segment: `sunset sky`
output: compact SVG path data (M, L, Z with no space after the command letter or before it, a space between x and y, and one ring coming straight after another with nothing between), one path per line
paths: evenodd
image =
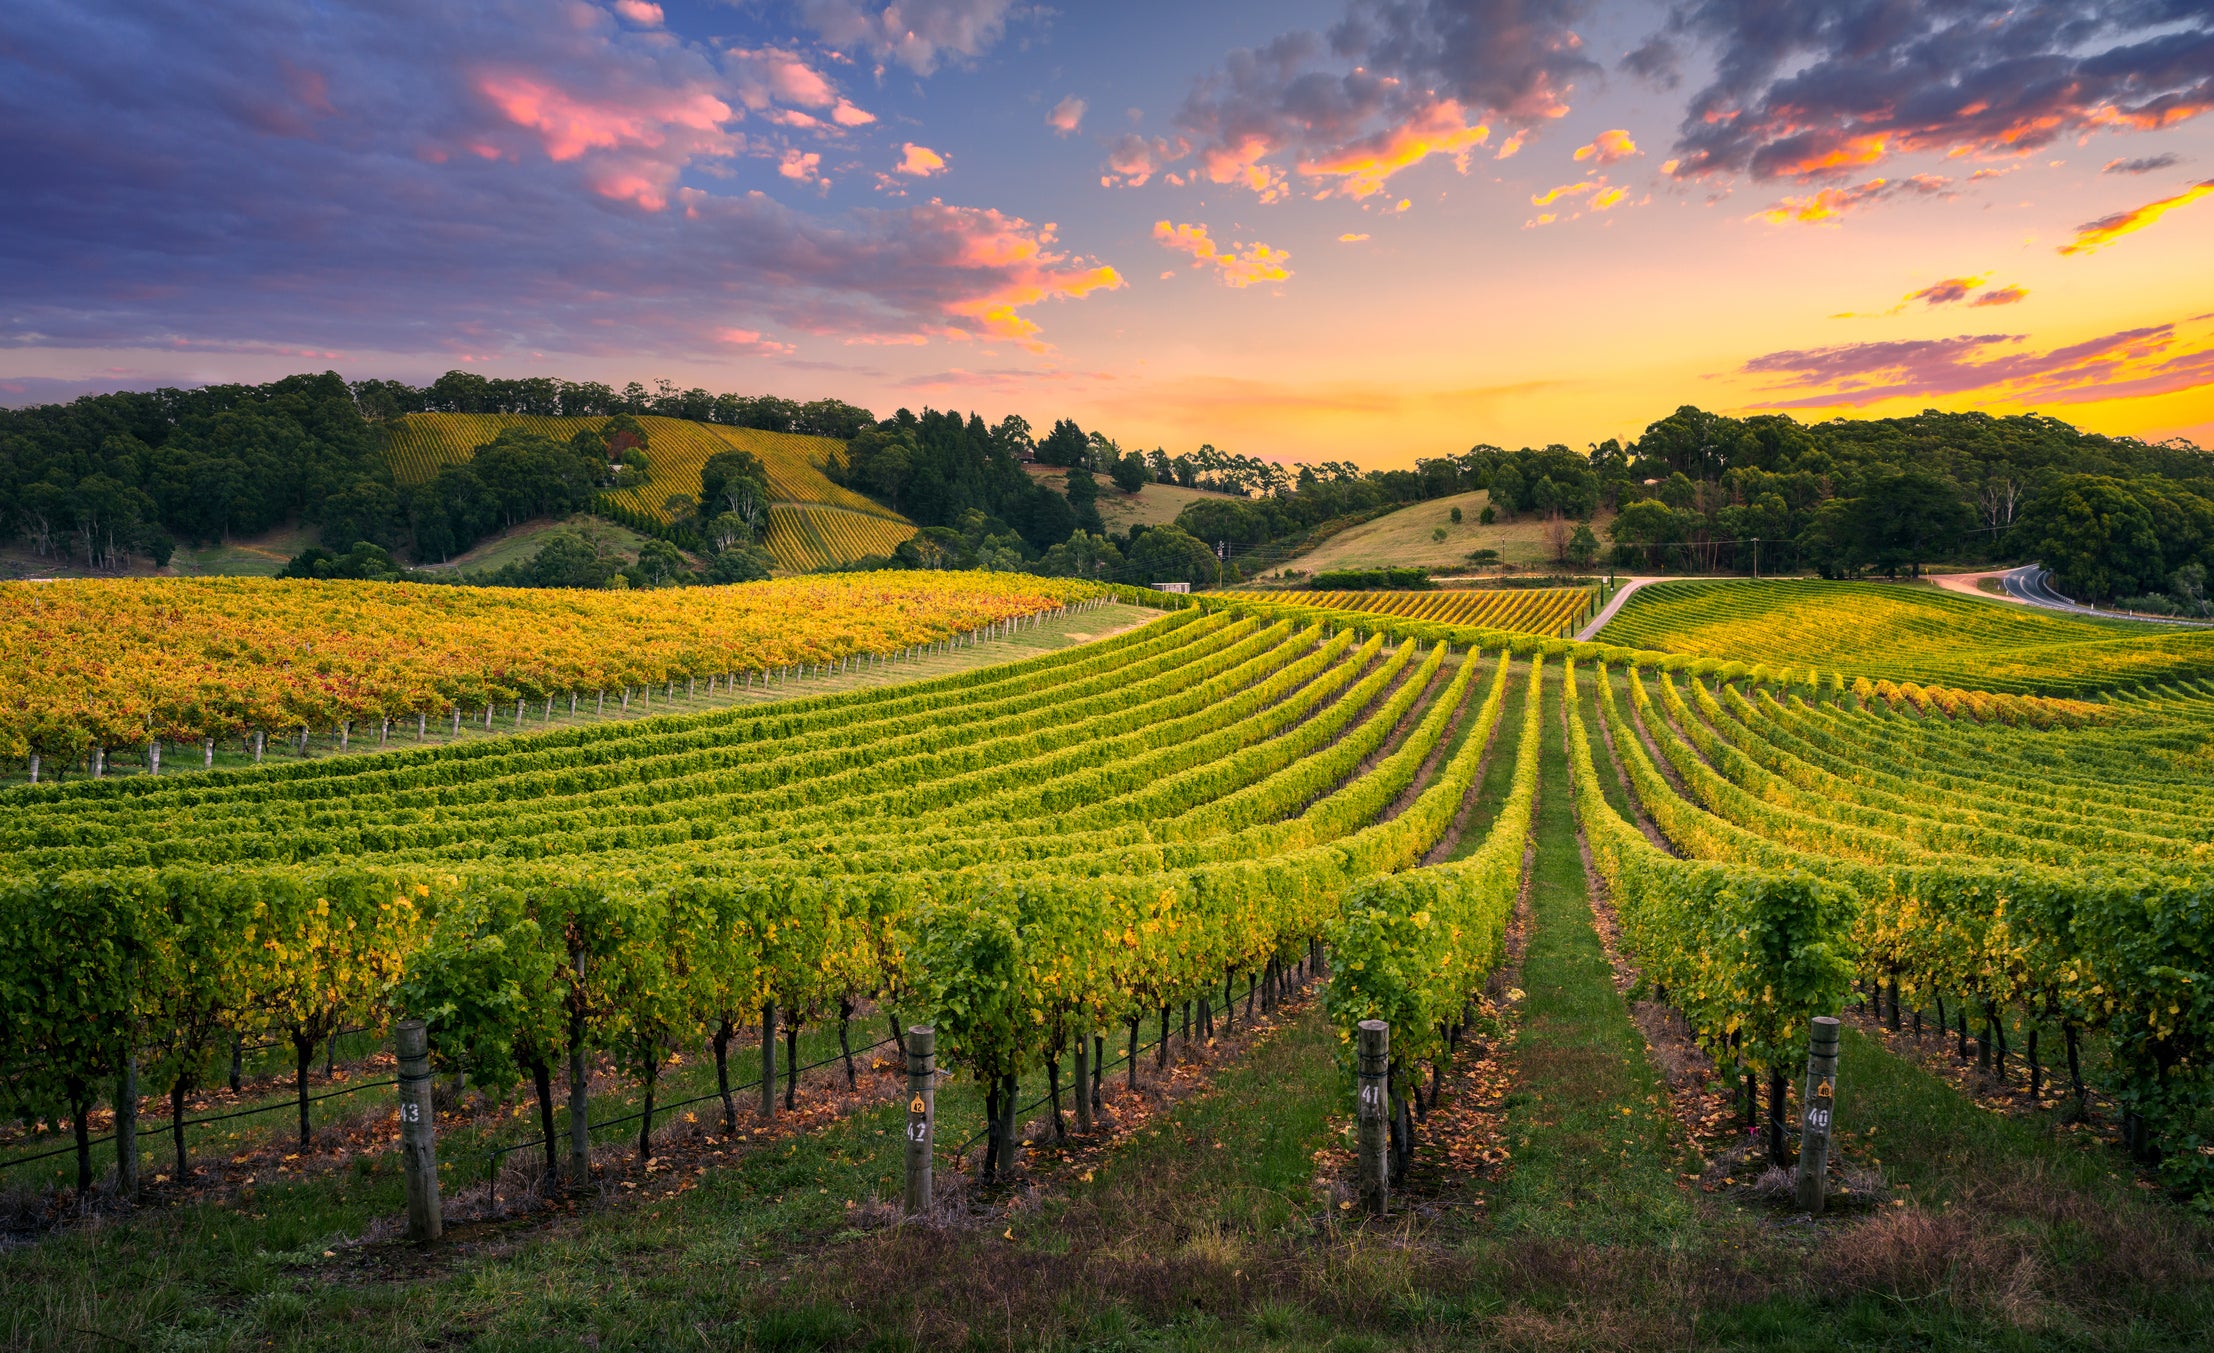
M1817 418L1949 409L2038 410L2106 432L2214 443L2214 12L2210 0L1691 0L1300 0L1031 5L1004 0L822 0L281 3L276 0L11 0L0 12L0 400L19 405L104 389L265 378L304 369L425 381L450 367L817 398L1078 419L1129 446L1402 465L1485 441L1513 446L1630 436L1680 403Z

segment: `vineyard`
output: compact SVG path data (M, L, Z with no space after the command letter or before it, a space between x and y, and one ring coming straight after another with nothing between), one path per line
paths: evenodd
M79 1189L95 1176L87 1129L127 1071L173 1118L239 1035L299 1049L303 1148L310 1053L337 1031L424 1019L437 1066L512 1102L547 1181L578 1187L609 1166L582 1134L590 1093L641 1106L632 1188L692 1125L655 1107L672 1067L711 1055L725 1124L735 1123L725 1052L759 1038L766 1123L779 1030L925 1025L1000 1169L1046 1103L1032 1146L1060 1141L1063 1073L1121 1051L1134 1097L1145 1047L1163 1086L1255 1008L1284 1044L1270 1093L1320 1096L1275 1191L1319 1234L1344 1236L1352 1047L1383 1023L1391 1179L1468 1168L1528 1206L1550 1140L1586 1179L1637 1178L1693 1244L1740 1244L1735 1223L1684 1210L1789 1157L1812 1020L1864 1008L1854 1085L1925 1074L1871 1040L1925 1018L2033 1105L2113 1113L2121 1147L2179 1199L2210 1196L2202 1110L2214 1092L2214 940L2207 737L2214 683L2179 674L2083 700L1981 688L1904 649L1905 682L1845 652L1753 662L1559 638L1591 605L1573 593L1204 596L1131 632L1027 660L910 684L474 743L207 774L120 777L0 791L0 1077L34 1113L76 1126ZM328 662L319 691L398 682L357 718L692 679L886 651L1101 598L1104 589L1023 578L895 574L735 588L732 614L589 611L658 598L537 598L526 650L476 650L478 628L522 630L488 595L460 592L443 612L406 590L179 589L140 612L94 589L17 598L18 626L49 656L92 634L193 634L221 619L237 627L174 670L280 684ZM1560 926L1598 953L1594 906L1631 998L1684 1028L1721 1106L1677 1130L1661 1090L1611 1091L1599 1128L1548 1139L1584 1082L1487 1084L1482 1111L1456 1107L1461 1064L1513 1042L1527 1077L1558 1055L1512 1022L1556 1018ZM1180 1148L1241 1168L1231 1124L1149 1136L1134 1113L1130 1152ZM858 1117L835 1167L880 1171L898 1158L897 1119ZM824 1184L821 1223L891 1268L898 1228L869 1240ZM991 1247L1030 1238L1024 1205L975 1202ZM1636 1035L1614 983L1597 978L1608 1015L1567 1044ZM1454 1144L1473 1111L1520 1125L1478 1151ZM1568 1237L1608 1223L1562 1183ZM1249 1239L1207 1281L1274 1249ZM413 634L420 660L368 658ZM1327 965L1312 1017L1295 1003ZM146 695L120 725L149 728Z
M1600 637L1617 644L1779 666L1816 666L1869 677L1917 681L1967 689L2059 695L2089 695L2120 686L2214 675L2214 633L2125 621L2103 621L1967 597L1933 588L1880 584L1780 580L1757 582L1669 582L1652 584L1634 592Z
M1089 593L1085 585L1019 575L892 573L786 580L702 590L639 592L540 591L250 579L0 583L0 756L54 775L77 765L98 776L127 751L146 770L159 770L161 744L203 760L218 742L244 738L257 757L266 744L312 731L385 744L398 730L419 740L430 721L551 715L557 700L571 713L578 699L630 701L683 686L765 682L785 669L883 661L899 652L1045 611Z
M647 482L606 494L611 506L646 522L669 522L666 501L673 495L698 496L704 463L719 452L736 448L753 453L765 467L774 499L765 544L780 566L794 570L849 564L871 556L883 557L914 532L912 524L873 501L831 481L824 470L844 456L844 445L834 439L764 431L650 415L639 418L649 437ZM396 479L405 485L428 480L442 465L466 461L504 428L515 427L565 441L580 429L601 427L606 420L532 415L420 413L399 418L389 430L386 454Z
M1419 591L1335 591L1300 594L1298 604L1337 609L1357 610L1458 626L1473 626L1565 638L1590 616L1594 608L1594 589L1586 588L1473 589L1446 589ZM1233 592L1229 594L1257 600L1282 598L1282 594Z

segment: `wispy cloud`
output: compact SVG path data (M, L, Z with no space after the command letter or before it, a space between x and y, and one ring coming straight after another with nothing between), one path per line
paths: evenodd
M2078 227L2075 238L2057 248L2062 255L2073 255L2095 251L2124 236L2146 228L2168 213L2214 193L2214 179L2199 183L2177 194L2099 218Z
M1943 194L1950 188L1951 180L1942 176L1919 174L1902 179L1876 178L1850 187L1822 189L1810 195L1785 197L1775 205L1748 218L1777 225L1794 224L1836 225L1842 216L1875 202L1901 195L1932 196Z
M2173 153L2162 153L2156 155L2132 158L2119 158L2109 161L2103 166L2102 173L2111 174L2142 175L2172 167L2180 163L2180 157Z
M2175 393L2214 382L2214 337L2180 341L2173 323L2125 330L2044 351L2022 350L2023 335L1983 334L1944 339L1857 343L1771 353L1746 362L1740 372L1771 379L1767 394L1787 396L1760 400L1764 408L1860 407L1891 400L1974 396L1985 402L2083 403Z

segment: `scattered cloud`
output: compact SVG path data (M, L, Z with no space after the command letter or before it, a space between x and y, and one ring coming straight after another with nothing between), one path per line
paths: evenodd
M2180 340L2172 323L2117 332L2041 352L2022 349L2023 335L1966 335L1945 339L1858 343L1766 354L1744 364L1741 373L1771 378L1769 393L1790 396L1760 401L1765 408L1862 407L1888 400L1975 396L1984 401L2028 404L2083 403L2174 393L2214 383L2214 339Z
M1642 153L1625 129L1613 129L1602 132L1594 141L1576 149L1571 158L1577 162L1591 161L1595 166L1603 167Z
M795 148L788 148L783 153L777 168L780 176L805 184L814 185L824 189L829 188L829 180L820 171L822 156L819 152L803 152Z
M880 61L898 64L919 75L930 75L946 60L978 57L999 40L1016 5L1013 0L850 0L799 0L800 19L826 42L838 48L865 50Z
M1325 34L1307 30L1288 32L1259 47L1232 51L1217 70L1202 78L1176 116L1176 139L1126 137L1111 151L1103 183L1137 187L1168 164L1193 156L1193 176L1213 184L1241 186L1268 203L1287 200L1297 175L1309 196L1365 198L1381 194L1390 178L1435 156L1449 157L1465 174L1472 149L1489 142L1495 122L1512 129L1498 156L1512 155L1531 126L1565 115L1573 79L1596 70L1571 25L1586 9L1586 0L1350 0L1344 17Z
M1101 182L1102 186L1139 187L1145 184L1162 171L1164 166L1190 154L1190 144L1180 139L1174 143L1159 137L1149 139L1135 133L1126 133L1110 146Z
M734 328L723 328L716 332L715 337L718 342L749 355L776 357L787 356L797 351L793 345L768 339L757 330Z
M708 361L775 353L771 345L869 335L1044 347L1047 311L1124 284L1115 268L1060 242L1055 228L985 206L897 201L832 211L816 200L834 158L824 146L785 143L767 113L801 111L835 129L842 96L814 60L755 59L628 22L601 5L567 4L554 22L517 23L511 10L402 0L379 6L299 6L286 0L231 0L223 24L180 24L170 7L123 0L111 7L0 8L0 162L9 165L10 212L0 215L0 254L10 261L0 349L230 351L244 343L294 351L531 361L535 354Z
M1897 180L1878 178L1845 188L1826 188L1806 196L1786 196L1775 205L1748 218L1774 224L1811 224L1836 225L1843 215L1872 203L1900 195L1931 196L1942 194L1951 186L1951 180L1941 176L1919 174Z
M1611 186L1603 189L1593 197L1590 205L1591 211L1605 211L1620 203L1626 198L1628 190L1620 186Z
M1367 241L1371 238L1370 234L1364 232L1362 233L1346 232L1337 237L1340 243L1351 243Z
M1531 205L1541 207L1548 206L1560 200L1593 191L1599 185L1589 180L1555 186L1540 194L1533 195L1530 199Z
M615 0L614 9L617 14L632 24L649 28L659 27L665 22L662 6L649 0Z
M1195 268L1211 267L1222 285L1239 289L1263 282L1278 282L1288 278L1292 272L1284 265L1290 254L1261 243L1241 247L1234 244L1226 251L1218 247L1203 224L1172 224L1166 219L1156 222L1153 232L1154 239L1173 252L1190 255Z
M874 123L875 116L849 102L832 80L798 52L768 46L759 49L735 48L726 53L725 64L740 104L782 125L817 129L827 120L834 127L849 128Z
M2169 128L2214 109L2214 9L2166 0L2051 0L2028 6L2013 0L1935 0L1922 4L1756 4L1741 0L1690 0L1673 11L1662 32L1669 53L1685 42L1710 49L1713 77L1688 103L1676 143L1679 178L1748 174L1756 180L1837 178L1906 153L2008 159L2036 152L2065 137ZM1641 47L1640 67L1656 67L1661 52Z
M610 88L590 99L572 95L560 84L535 72L511 68L478 73L474 88L510 127L532 134L546 158L558 163L583 161L588 182L599 194L657 212L667 205L667 193L683 168L695 158L729 156L742 144L724 125L735 117L733 108L700 82ZM482 159L499 159L505 152L496 140L479 140L472 145Z
M1064 135L1072 134L1078 130L1087 109L1087 101L1074 95L1069 95L1060 100L1049 112L1046 121L1057 133Z
M2095 251L2124 236L2146 228L2168 213L2214 193L2214 180L2205 180L2180 193L2100 218L2077 227L2075 238L2057 248L2062 255L2073 255Z
M1985 279L1981 275L1943 279L1908 294L1902 302L1902 306L1918 300L1929 306L1935 306L1958 302L1967 298Z
M2154 172L2175 166L2180 162L2180 157L2173 153L2163 153L2150 156L2133 158L2118 158L2105 163L2101 173L2139 175Z
M1926 309L1966 302L1970 309L2006 305L2025 300L2029 294L2026 288L2013 284L1979 291L1988 279L1985 274L1945 278L1908 293L1886 310L1870 313L1846 312L1830 316L1841 319L1890 317L1900 314L1919 301Z
M943 172L947 166L946 158L930 148L911 142L902 144L902 159L893 172L901 175L918 178L931 176Z

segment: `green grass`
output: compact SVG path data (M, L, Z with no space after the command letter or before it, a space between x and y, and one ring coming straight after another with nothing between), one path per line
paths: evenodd
M1603 642L1807 670L1821 670L1974 689L2060 695L2084 694L2130 684L2214 673L2214 633L2129 621L2096 619L2040 610L1918 585L1808 580L1674 582L1649 585L1634 593L1597 638Z
M0 547L0 580L31 578L56 578L178 576L249 576L272 577L281 572L291 558L317 541L315 528L294 523L257 536L244 536L197 546L181 543L175 550L166 570L156 570L149 560L141 559L122 574L91 570L74 561L38 556L24 545Z
M885 1226L898 1181L899 1105L886 1102L810 1133L723 1158L686 1193L460 1227L439 1250L347 1242L400 1207L390 1156L369 1152L338 1173L260 1187L235 1202L143 1211L132 1220L75 1227L0 1256L0 1342L11 1348L927 1348L1304 1350L1512 1348L2085 1350L2199 1348L2214 1320L2214 1233L2139 1182L2104 1142L1986 1110L1849 1027L1839 1077L1838 1149L1859 1166L1882 1169L1900 1204L1841 1209L1816 1224L1740 1196L1702 1192L1592 924L1556 707L1548 707L1531 905L1506 1116L1513 1165L1479 1211L1444 1190L1378 1224L1352 1219L1317 1186L1317 1153L1341 1144L1351 1099L1334 1029L1310 1007L1217 1074L1211 1090L1159 1115L1115 1149L1062 1163L1041 1152L1047 1187L976 1195L951 1225ZM1515 684L1463 847L1480 838L1512 766L1522 695ZM968 1136L983 1114L975 1087L956 1078L939 1095L942 1149ZM666 1101L705 1079L696 1061L664 1085ZM444 1139L458 1171L481 1132ZM950 1159L940 1158L947 1194L964 1194Z
M553 534L564 531L581 536L604 551L634 561L647 538L624 526L590 514L579 513L562 520L543 518L525 522L481 542L448 561L424 564L429 570L474 576L489 573L511 564L528 562Z
M1155 482L1144 484L1136 494L1126 494L1104 475L1094 475L1099 491L1096 505L1102 520L1111 531L1122 532L1135 523L1153 526L1173 523L1182 510L1193 503L1230 500L1227 495ZM1032 464L1024 466L1032 478L1057 492L1065 492L1067 470L1055 467Z
M1544 752L1530 888L1531 938L1522 960L1521 985L1525 993L1515 1054L1521 1086L1508 1098L1508 1142L1517 1162L1494 1214L1507 1230L1558 1238L1665 1243L1689 1221L1680 1148L1671 1141L1662 1083L1612 981L1612 969L1596 932L1574 824L1573 795L1557 711L1558 670L1543 724Z
M1290 566L1311 573L1329 569L1395 567L1464 568L1468 553L1478 549L1497 549L1506 562L1523 568L1552 568L1554 555L1545 538L1545 524L1536 513L1484 527L1478 520L1488 501L1488 492L1477 491L1421 502L1349 528L1329 538L1313 550L1290 561ZM1592 529L1602 535L1611 515L1603 513L1592 521ZM1462 523L1451 522L1451 510L1457 507L1463 512ZM1442 543L1433 537L1440 529L1446 533Z

